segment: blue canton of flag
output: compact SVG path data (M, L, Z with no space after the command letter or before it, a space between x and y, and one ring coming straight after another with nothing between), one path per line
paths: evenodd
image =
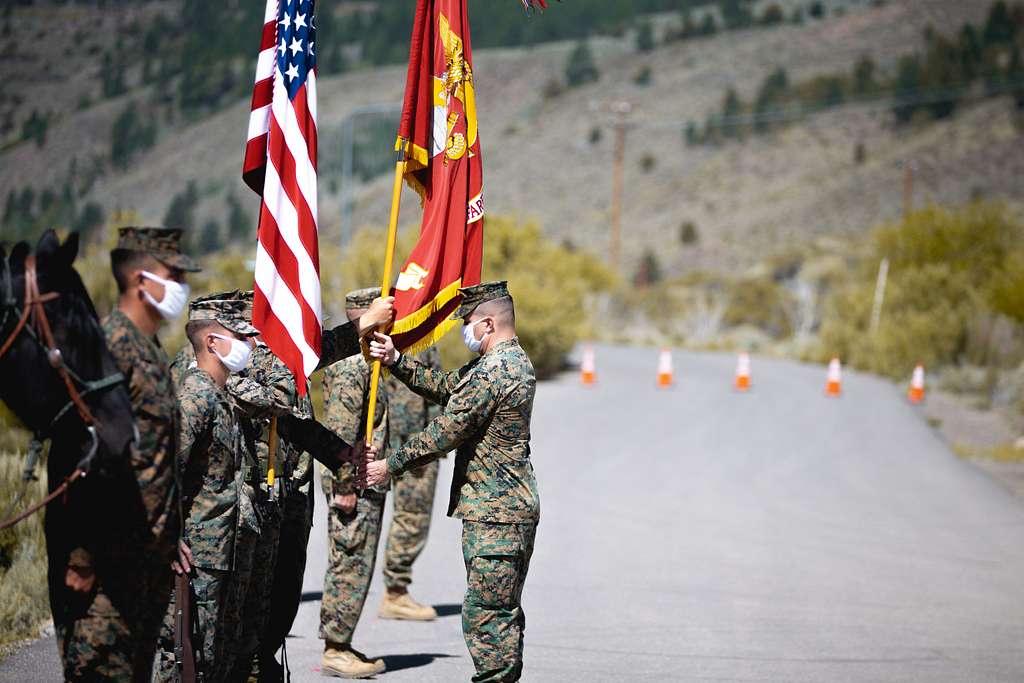
M306 81L308 72L314 69L316 64L315 42L316 36L314 17L314 0L280 0L278 28L278 49L277 60L279 72L282 76L289 94L289 99L294 99L298 91Z

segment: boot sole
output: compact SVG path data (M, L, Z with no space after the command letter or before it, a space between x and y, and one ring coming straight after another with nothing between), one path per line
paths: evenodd
M355 674L344 672L334 668L321 666L321 675L325 677L334 677L346 679L364 679L376 676L385 672L387 668L381 668L380 670L371 672Z
M397 613L386 613L382 611L378 615L379 618L389 620L396 620L415 621L428 622L436 620L437 616L423 617L419 617L396 614Z

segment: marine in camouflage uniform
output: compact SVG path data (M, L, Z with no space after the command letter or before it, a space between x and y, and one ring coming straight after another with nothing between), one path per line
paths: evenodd
M111 256L115 272L122 301L101 323L109 351L128 388L138 439L130 446L130 466L139 490L137 500L125 501L140 508L140 524L126 530L113 554L113 566L96 588L84 616L69 629L57 619L58 640L65 664L65 677L72 681L98 676L110 680L148 681L171 582L170 564L178 534L174 489L174 469L176 404L168 370L168 359L156 335L142 332L124 308L124 298L134 297L129 276L146 269L144 260L149 256L180 277L186 271L199 271L195 262L180 251L181 230L127 227L119 230L118 242ZM94 561L83 547L72 552L71 563L89 567ZM135 519L135 514L121 508L121 515Z
M353 634L363 609L374 569L380 535L387 487L356 491L356 464L349 463L334 471L323 469L321 484L328 501L328 564L325 576L321 607L319 636L325 641L325 652L321 667L324 674L360 677L382 672L385 668L382 660L367 660L350 646ZM341 361L327 368L324 374L326 425L347 442L356 442L365 438L371 370L363 356L359 355ZM389 444L388 398L382 378L378 385L373 440L382 458ZM346 309L350 317L366 307L381 291L377 288L354 291L346 295ZM349 513L335 505L336 497L355 495L355 507Z
M392 483L393 514L385 546L383 575L386 591L378 615L383 618L422 620L433 620L437 615L433 607L415 602L408 593L408 587L412 582L412 566L426 545L429 532L439 468L439 461L432 461L423 467L409 471L395 478ZM388 396L390 429L389 450L394 453L413 436L424 429L431 420L439 414L439 407L408 389L402 382L389 375L385 381ZM436 370L441 370L440 354L434 346L417 355L417 359L426 366Z
M444 412L397 451L388 455L386 471L370 468L367 481L374 482L374 476L398 475L435 460L454 448L457 452L448 515L463 518L463 552L468 584L462 611L464 637L476 668L475 681L517 681L521 675L525 617L521 605L521 595L532 554L539 515L539 500L530 454L530 424L536 384L533 366L514 334L514 312L506 283L498 282L462 289L463 302L454 315L476 323L491 318L497 334L498 317L505 316L504 336L496 336L483 355L455 371L445 373L433 370L404 355L390 368L393 375L419 394L444 406Z
M257 455L258 465L245 474L243 490L252 500L260 515L259 536L255 543L236 553L236 568L232 578L234 588L225 622L234 644L232 680L243 680L252 672L253 678L262 673L270 680L279 667L274 660L274 654L290 628L293 612L280 636L269 630L275 602L289 604L293 593L296 610L301 591L301 578L305 562L305 550L310 523L309 479L313 452L318 460L336 468L340 465L340 455L348 450L349 445L313 419L312 405L307 395L299 396L292 372L263 343L258 341L247 369L228 378L226 388L234 406L242 417L242 428ZM350 353L359 349L358 338L352 323L324 332L334 353ZM275 484L272 491L267 479L271 421L278 421L275 457ZM243 301L242 321L250 321L252 309L252 292L235 292L215 296ZM187 345L176 357L172 367L179 374L194 363L194 351ZM284 564L279 565L279 547L283 540L285 544ZM286 580L277 581L278 569L286 575ZM285 530L282 525L286 519L292 523ZM302 562L296 571L296 554Z
M197 666L207 681L224 680L232 664L225 642L228 633L224 625L228 610L233 609L232 592L234 586L231 575L237 567L239 530L258 534L259 521L249 498L242 494L244 443L238 415L225 388L201 367L193 366L184 371L179 394L179 412L180 418L178 464L185 515L183 542L191 549L198 639L193 644L197 651ZM189 322L210 321L237 335L250 337L258 332L238 315L240 302L221 300L216 295L192 302ZM161 632L158 677L162 682L178 679L174 651L174 603L173 599Z

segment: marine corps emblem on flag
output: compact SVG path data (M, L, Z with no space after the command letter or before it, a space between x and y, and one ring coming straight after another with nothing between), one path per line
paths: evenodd
M406 92L396 150L406 154L406 180L423 199L423 217L419 240L402 269L395 288L396 321L392 333L397 347L407 351L419 350L435 342L460 321L448 319L459 304L458 288L476 285L480 282L484 215L482 167L468 16L466 0L419 0L413 32Z

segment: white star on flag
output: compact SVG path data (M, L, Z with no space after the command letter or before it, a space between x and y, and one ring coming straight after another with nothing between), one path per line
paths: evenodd
M303 46L302 41L294 37L293 40L289 48L292 52L293 57L299 52L303 51Z
M282 37L280 46L278 48L280 53L283 54L286 52L287 48L286 40Z
M298 78L299 74L296 64L292 63L286 71L285 74L289 79L293 79Z
M306 22L305 20L306 14L298 14L296 17L296 21L295 23L296 29L301 28L306 26Z
M291 24L291 18L290 14L285 13L284 20L280 21L279 23L283 24L286 31L290 28Z

